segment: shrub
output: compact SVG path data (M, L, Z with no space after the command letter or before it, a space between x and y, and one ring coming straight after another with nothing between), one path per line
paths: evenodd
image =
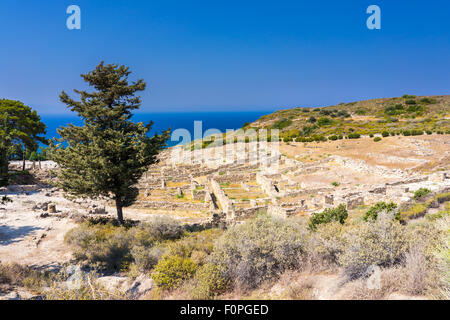
M336 182L332 182L331 185L335 187L337 187L341 184L340 183L335 181Z
M421 130L412 130L411 133L412 137L413 136L423 135L424 132Z
M225 278L229 280L233 284L244 289L250 289L259 286L262 282L276 278L286 270L299 267L301 260L301 256L304 250L305 244L304 230L298 224L288 220L277 219L265 216L258 216L258 217L243 224L235 226L226 231L216 242L211 258L211 263L223 268Z
M371 265L376 265L382 267L390 267L400 262L404 256L407 248L407 239L405 229L401 224L393 219L391 214L384 213L380 213L377 220L363 223L360 227L352 229L346 236L348 245L347 249L337 258L344 269L344 273L350 278L354 279L363 276Z
M290 119L284 118L277 121L273 124L271 128L273 129L277 129L281 130L291 125L292 124L292 120Z
M378 216L379 213L385 211L390 213L394 211L397 207L397 205L396 204L392 202L388 203L384 202L378 202L369 209L366 213L363 218L366 221L370 219L372 220L376 220Z
M219 295L225 292L229 286L229 281L224 277L223 272L220 267L213 264L208 263L199 268L196 273L194 277L194 286L191 293L191 298L198 300L204 300L213 299Z
M374 134L369 134L369 137L372 138L374 137Z
M427 104L436 104L437 102L437 100L433 98L422 98L421 100L420 98L420 103Z
M86 260L97 267L110 270L122 270L127 268L132 259L130 253L132 238L127 232L126 227L116 227L111 224L101 225L93 225L86 223L81 226L70 231L66 234L65 241L69 244L75 247L74 255L77 260Z
M358 139L360 138L360 134L356 133L351 133L349 134L348 135L348 139Z
M334 141L338 140L338 136L334 135L330 136L327 138L332 141Z
M155 217L150 223L146 223L135 227L123 227L114 225L112 222L99 223L87 222L68 232L65 237L65 241L74 247L74 257L78 260L84 260L97 267L112 271L116 271L127 270L132 262L135 261L140 270L148 270L154 265L161 254L157 250L151 248L158 242L168 240L172 240L180 238L184 232L183 228L179 223L172 219L165 217Z
M146 272L151 270L155 267L162 256L164 252L161 248L157 247L153 247L149 248L144 246L134 246L131 250L131 254L134 260L135 265L136 265L140 272Z
M330 119L326 117L322 117L317 120L317 124L320 126L323 126L332 124L333 121Z
M346 246L346 243L344 235L344 226L338 222L330 222L330 223L318 225L316 231L311 233L309 241L308 254L313 269L326 269L338 265L338 256L342 253Z
M414 199L417 200L418 200L424 196L425 196L431 193L431 190L425 188L421 188L419 189L414 192Z
M400 213L400 220L402 221L406 221L424 216L426 214L427 210L428 209L426 205L419 203L417 203L405 210Z
M191 278L194 274L198 266L189 258L184 258L177 256L164 256L159 262L156 266L152 274L152 278L157 286L164 289L173 289L178 287L187 279Z
M309 228L314 231L317 227L317 225L325 223L329 223L333 221L336 221L342 224L344 224L348 216L348 212L344 205L342 204L335 208L326 208L323 212L319 213L313 213L309 221Z
M380 137L375 137L373 141L376 142L378 142L382 140L382 138Z
M176 220L172 218L165 216L154 216L150 222L142 224L138 229L141 235L146 237L152 241L174 240L179 238L183 235L184 231L183 226Z
M383 131L382 134L383 137L388 137L389 136L389 132L387 131Z
M428 130L426 131L427 135L431 135L432 133L432 131Z

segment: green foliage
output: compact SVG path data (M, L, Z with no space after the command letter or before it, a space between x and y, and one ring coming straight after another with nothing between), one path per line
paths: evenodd
M8 159L7 157L9 150L18 148L33 151L37 150L38 142L47 143L46 139L42 136L46 133L46 126L42 123L39 115L29 107L24 105L22 102L4 99L0 99L0 186L6 186L8 183Z
M273 124L271 128L273 129L277 129L281 130L291 125L292 124L292 120L290 119L284 118L277 121Z
M360 134L356 133L351 133L347 135L348 139L358 139L362 136Z
M138 194L135 185L149 166L157 161L156 157L159 151L164 147L170 131L151 137L147 136L152 124L135 123L131 121L132 111L139 108L141 103L140 97L135 96L135 92L145 90L146 84L142 79L129 85L128 81L129 70L126 66L106 65L102 62L91 72L82 76L85 81L97 90L93 92L77 91L82 97L81 101L76 101L72 99L63 91L60 97L61 101L84 120L84 125L80 127L71 125L57 131L63 137L58 140L59 144L52 143L52 157L60 167L58 175L58 185L69 195L95 198L100 197L109 198L115 201L117 210L118 220L123 223L122 208L133 204ZM64 141L68 147L63 146Z
M410 105L415 105L417 104L416 100L412 99L407 99L405 102L405 104Z
M402 221L406 221L424 216L425 215L428 208L426 204L416 203L408 208L408 209L401 211L400 216L400 220Z
M431 190L425 188L421 188L419 189L414 192L414 199L417 200L418 200L424 196L425 196L431 193Z
M377 218L379 213L384 211L390 213L394 211L397 207L396 203L390 202L389 203L383 202L378 202L370 208L365 214L363 218L366 221L370 220L368 219L374 220L378 219Z
M164 289L174 289L182 285L185 280L191 278L197 270L197 266L191 259L178 256L164 256L159 262L156 266L152 274L152 278L157 286Z
M335 181L331 183L332 186L337 187L341 184L340 183Z
M380 137L376 137L372 140L375 142L378 142L382 140L382 138Z
M326 117L320 117L317 121L317 123L319 126L323 126L330 125L334 122L332 120Z
M327 138L331 141L335 141L338 140L338 136L334 135L330 136Z
M383 131L382 134L383 137L388 137L389 136L389 132L387 131Z
M359 108L354 112L358 115L365 115L367 112L367 110L363 108Z
M418 102L425 104L436 104L437 102L437 100L433 98L430 98L426 97L419 100L421 101Z
M213 299L227 290L231 283L224 277L223 272L219 266L209 263L207 263L198 269L194 277L195 286L192 290L191 295L192 299L199 300L206 300Z
M333 222L331 221L336 221L342 224L344 224L348 216L348 212L345 206L342 204L335 208L326 208L323 212L319 213L313 213L309 220L309 228L314 231L316 230L318 225Z
M297 224L291 221L272 218L264 216L260 216L252 220L248 221L241 225L237 225L227 230L216 242L211 258L211 263L221 268L226 279L230 280L232 284L244 289L249 289L257 287L262 283L267 280L276 278L285 271L289 269L298 267L301 259L301 255L305 247L305 243L304 230Z

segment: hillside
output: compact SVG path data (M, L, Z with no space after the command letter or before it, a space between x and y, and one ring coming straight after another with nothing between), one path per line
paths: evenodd
M303 107L281 110L262 117L253 123L247 125L243 128L253 128L280 129L280 137L288 141L294 139L298 141L309 140L325 140L336 134L337 139L347 137L354 138L360 135L380 134L384 132L393 135L415 135L437 133L441 134L450 133L450 95L434 96L422 96L404 95L403 97L378 99L339 104L334 106L311 108Z

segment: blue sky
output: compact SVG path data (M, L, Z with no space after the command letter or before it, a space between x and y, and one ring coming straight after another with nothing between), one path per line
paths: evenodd
M135 78L145 78L149 87L142 95L144 112L195 111L271 110L288 107L328 105L370 98L397 96L405 94L429 95L450 93L450 0L418 1L413 0L291 1L212 1L161 1L141 0L125 1L101 0L41 1L0 1L0 97L20 100L43 113L62 113L67 111L57 98L62 90L69 92L74 88L86 88L78 74L89 72L101 61L129 65ZM66 29L66 8L73 3L81 7L82 13L82 30L71 30ZM374 3L382 9L382 30L368 30L366 26L366 8Z

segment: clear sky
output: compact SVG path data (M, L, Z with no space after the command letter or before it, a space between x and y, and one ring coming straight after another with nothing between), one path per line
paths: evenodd
M421 95L450 94L450 0L419 1L415 0L289 1L209 0L205 1L141 0L116 1L112 0L19 0L11 1L1 0L0 8L0 97L20 100L43 113L61 113L67 111L57 98L60 92L85 87L79 75L89 71L101 61L129 65L137 78L145 78L149 87L143 95L143 112L270 110L287 107L328 105L370 98L399 96L407 93ZM71 3L81 7L82 30L68 30L66 26L66 9ZM382 21L381 30L368 30L366 8L373 3L381 8Z

